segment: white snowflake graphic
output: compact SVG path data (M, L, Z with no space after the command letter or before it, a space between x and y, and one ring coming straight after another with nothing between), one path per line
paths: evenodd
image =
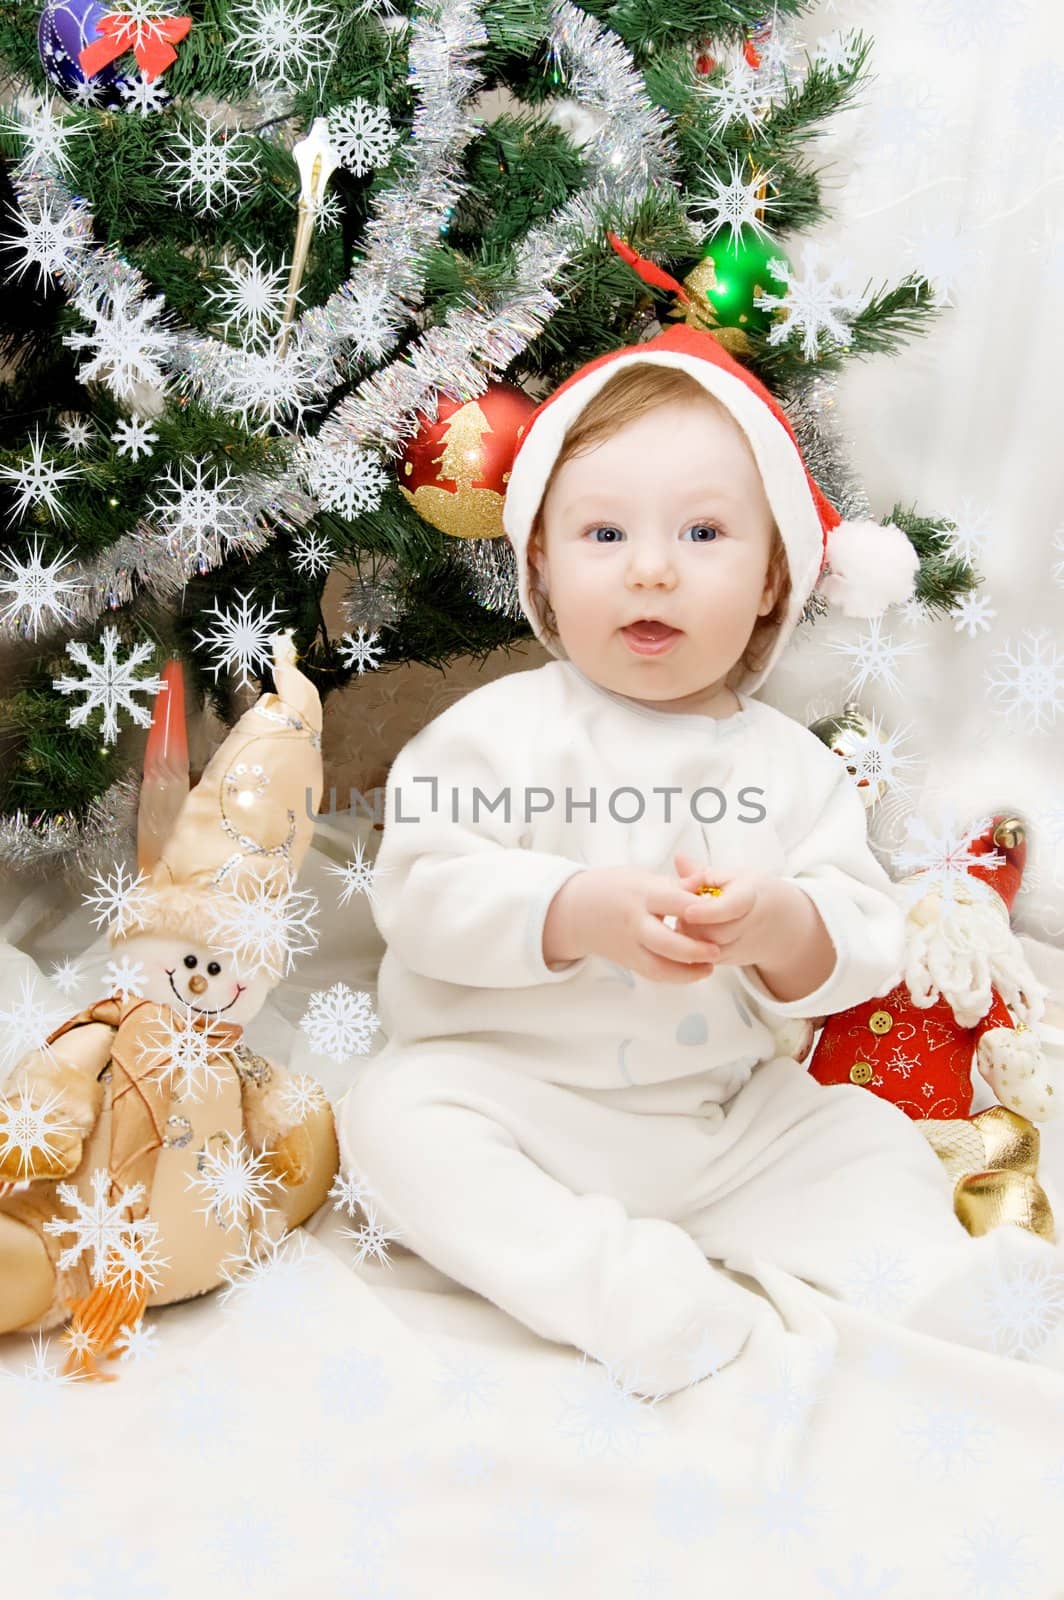
M1034 1563L1019 1547L1029 1536L1011 1532L980 1522L974 1529L959 1536L967 1547L963 1554L952 1558L952 1564L964 1571L958 1582L966 1600L1014 1600L1033 1594L1028 1578L1036 1573Z
M328 1198L333 1199L333 1211L344 1210L349 1217L354 1217L357 1210L365 1210L368 1204L372 1203L373 1193L372 1186L366 1181L341 1171L337 1175L328 1193Z
M902 1577L899 1569L873 1574L864 1554L850 1557L848 1572L831 1572L818 1567L816 1575L824 1590L823 1600L890 1600L890 1593Z
M935 30L949 45L964 49L982 43L990 36L1000 40L1004 31L1030 13L1031 0L925 0L918 13L920 23Z
M0 478L6 479L14 486L17 496L10 521L16 524L32 506L43 505L49 515L58 522L66 522L67 514L59 498L58 491L63 482L82 476L79 466L57 466L53 460L45 459L43 442L39 430L35 429L29 459L18 464L0 466Z
M197 1173L189 1176L188 1187L206 1197L205 1204L198 1208L202 1215L213 1216L225 1228L242 1226L253 1213L264 1218L277 1189L284 1187L282 1181L269 1172L266 1155L251 1151L242 1137L227 1135L220 1142L220 1148L202 1150L197 1159Z
M162 162L162 175L169 179L176 199L191 206L202 216L246 198L257 180L256 160L251 145L242 135L230 133L208 115L197 129L196 125L174 132L174 154Z
M403 1238L400 1230L388 1230L383 1227L373 1206L366 1206L364 1210L365 1220L361 1226L353 1229L344 1227L339 1230L340 1234L354 1241L356 1263L361 1265L371 1258L382 1265L392 1266L387 1247L389 1241L399 1242Z
M816 65L836 75L850 72L855 64L860 51L861 35L855 30L836 30L817 39L812 59Z
M329 69L335 49L332 13L308 0L249 0L244 4L230 11L228 21L231 37L227 48L237 67L249 73L255 82L280 82L304 87L308 80L321 79Z
M655 1409L597 1363L589 1364L586 1355L575 1374L566 1383L567 1398L557 1425L560 1435L577 1440L581 1455L593 1459L610 1453L621 1458L638 1452L646 1440L659 1434L661 1425Z
M978 248L967 235L955 233L951 225L940 222L925 226L914 239L907 239L903 242L913 261L913 270L928 281L932 286L937 300L943 305L956 305L955 294L959 282L979 260Z
M284 264L272 269L260 262L258 248L252 250L249 258L232 264L224 263L218 268L225 281L220 288L210 291L207 298L218 303L224 328L236 327L245 345L272 336L280 324L285 310L288 275L288 267Z
M253 606L248 595L237 591L234 597L237 602L236 609L223 609L217 600L210 609L217 619L215 626L204 633L197 633L196 639L214 655L212 670L216 679L225 671L237 671L240 685L247 685L256 668L269 665L272 661L272 637L276 631L281 614L272 603L268 609Z
M709 103L712 116L710 130L716 138L727 128L738 122L743 122L751 130L757 127L769 102L761 72L753 70L741 57L720 81L695 86L698 99Z
M474 1417L477 1406L489 1412L494 1404L490 1392L498 1387L497 1380L488 1376L488 1369L470 1352L460 1351L444 1363L445 1375L436 1379L437 1385L445 1394L445 1406L449 1409L453 1400L466 1418Z
M107 1258L101 1281L104 1285L118 1287L133 1293L156 1291L161 1285L163 1271L170 1265L170 1258L161 1256L159 1250L161 1238L158 1224L146 1217L128 1224L113 1243Z
M55 1162L63 1146L55 1142L57 1136L65 1137L73 1132L73 1126L61 1115L62 1097L58 1092L34 1101L25 1090L19 1090L17 1097L0 1096L0 1162L6 1166L11 1155L17 1151L19 1159L17 1171L20 1178L27 1176L38 1161Z
M908 159L915 153L934 150L936 140L944 131L946 123L946 104L929 85L902 78L895 78L882 86L874 107L870 107L867 129L874 160L885 161L904 153Z
M782 296L757 293L754 302L759 308L783 313L774 323L768 335L769 345L780 345L794 332L801 334L803 359L814 361L821 355L821 340L844 346L852 344L853 331L846 318L860 311L865 303L865 296L842 288L851 270L849 262L841 260L824 263L824 247L817 241L803 245L802 268L798 274L783 259L773 258L767 264L768 271L786 287Z
M989 1431L972 1410L955 1407L944 1401L929 1407L916 1423L899 1428L900 1436L913 1439L920 1448L917 1459L920 1466L927 1465L943 1479L960 1465L967 1462L984 1463L987 1458L982 1452L991 1439Z
M43 558L41 541L35 536L26 558L21 562L11 551L0 551L0 563L11 576L0 578L0 594L7 602L0 611L0 619L19 629L25 635L35 639L43 623L50 622L68 623L74 615L69 601L82 587L80 580L64 576L73 553L65 550L47 561Z
M980 1326L989 1330L995 1351L1014 1359L1026 1360L1037 1352L1064 1317L1064 1275L1054 1263L1054 1252L1046 1251L1039 1258L995 1265L990 1282L981 1289L977 1313Z
M944 909L969 891L971 882L970 867L978 864L981 869L994 870L1004 864L1005 857L994 851L979 856L972 849L973 842L985 833L991 822L990 814L986 814L973 823L960 820L955 804L948 803L939 807L936 827L928 818L913 813L906 821L906 841L892 856L893 871L899 875L916 875L913 883L896 883L898 893L911 904L932 891L937 891Z
M66 446L76 454L80 454L82 450L89 448L97 439L97 431L89 419L80 415L67 413L61 422L59 431Z
M173 98L162 76L151 79L139 72L135 78L124 78L119 84L119 91L123 98L125 111L130 115L137 114L143 119L164 109Z
M219 1303L231 1314L233 1307L246 1313L245 1328L258 1330L267 1338L275 1337L283 1329L298 1338L302 1332L300 1307L304 1297L303 1279L306 1273L307 1237L303 1229L297 1229L276 1240L250 1242L243 1252L222 1262L221 1272L228 1285L219 1295Z
M355 1055L368 1054L371 1038L379 1026L379 1020L372 1010L370 994L352 990L340 981L327 990L313 993L300 1023L315 1053L325 1055L340 1063Z
M390 299L383 282L360 282L337 313L338 331L350 340L360 359L373 364L379 363L394 346L402 330L396 319L395 305Z
M956 632L965 631L969 638L975 638L980 631L991 632L990 619L996 616L998 612L990 607L990 597L986 595L967 594L962 597L948 615L956 619L954 626Z
M151 1057L162 1057L158 1070L172 1085L175 1099L198 1101L209 1091L221 1087L234 1070L226 1055L210 1040L203 1016L188 1007L172 1005L153 1028L146 1033L141 1045L141 1061Z
M308 530L293 539L293 566L302 574L313 580L329 570L334 554L333 548L329 541L312 530Z
M144 1185L139 1183L120 1192L116 1200L110 1202L111 1177L106 1168L95 1168L91 1174L92 1202L85 1201L73 1184L59 1183L56 1191L67 1207L76 1213L74 1220L54 1218L44 1224L45 1231L55 1236L74 1234L74 1241L59 1255L59 1270L65 1270L77 1263L83 1254L92 1253L91 1274L94 1285L106 1282L109 1255L141 1225L127 1221L123 1214L126 1208L139 1203L145 1196Z
M25 106L16 99L10 117L6 116L0 122L2 131L20 136L24 143L24 155L15 168L16 174L25 175L29 173L62 177L71 175L74 157L68 147L72 139L87 134L94 124L87 118L70 112L68 106L50 94L38 103Z
M16 210L14 219L20 230L18 235L12 234L1 248L17 257L6 269L10 276L18 280L33 267L37 272L37 288L41 287L49 280L71 279L76 275L80 257L85 247L84 208L75 203L61 204L53 194L43 193L28 210L24 205Z
M899 659L926 649L926 645L916 641L895 643L893 635L884 635L882 629L886 619L880 616L868 619L867 632L855 640L828 640L828 648L854 660L854 670L848 681L848 693L860 696L869 682L882 680L887 687L894 691L900 691L901 683L896 670Z
M327 188L319 198L314 215L315 232L327 233L339 228L343 220L344 210L342 201L336 192Z
M262 349L230 349L228 361L220 362L213 376L218 407L241 421L250 431L261 433L273 429L294 412L300 420L310 398L320 387L315 371L296 339L283 348L275 342Z
M984 561L993 527L989 507L977 505L971 498L963 497L956 517L948 519L952 526L938 529L947 538L943 548L943 555L955 557L979 567Z
M309 923L318 908L318 901L309 891L289 889L287 893L276 893L267 881L245 883L214 902L214 923L207 942L229 953L238 966L251 976L263 970L281 978L291 970L296 956L311 952L317 941L317 934Z
M67 957L53 964L50 973L50 979L64 996L69 996L84 981L85 973L78 961L74 958Z
M386 108L374 105L360 96L334 110L328 116L330 139L342 164L359 177L365 176L373 169L384 165L398 138L398 131L393 127Z
M105 297L102 306L80 296L73 301L80 314L94 325L92 333L76 333L64 336L64 343L76 350L94 349L93 358L78 368L77 377L82 384L98 380L104 381L118 399L129 401L133 396L137 385L142 383L165 390L165 376L161 363L169 353L174 338L166 327L154 324L165 303L162 295L137 301L131 285L121 280Z
M153 655L154 645L143 641L134 645L124 660L118 655L120 640L116 627L106 626L101 636L103 659L99 662L89 655L87 645L79 641L68 642L65 648L73 661L87 669L83 677L67 675L53 681L53 686L65 695L83 694L86 700L69 713L68 722L73 729L83 726L94 712L99 710L103 713L101 735L105 744L114 744L119 736L118 712L125 710L138 726L150 727L152 712L136 703L135 694L156 694L163 686L159 676L138 677L136 669Z
M1050 639L1048 628L1024 629L1021 641L1008 640L991 658L1002 663L1000 668L985 672L984 681L1003 714L1011 724L1026 732L1041 733L1055 726L1058 714L1064 711L1064 658Z
M773 1432L805 1427L812 1407L820 1401L834 1361L834 1351L822 1348L814 1352L809 1359L799 1360L796 1354L777 1361L774 1383L753 1392L751 1399L764 1413Z
M82 899L86 906L96 908L98 914L92 920L93 926L100 928L104 924L120 938L144 926L151 903L147 877L141 872L127 877L124 865L118 864L113 875L93 874L91 881L96 887L96 894L83 894Z
M51 1003L47 988L38 996L36 975L24 975L20 978L20 999L9 1006L0 1008L0 1066L10 1066L29 1052L44 1047L48 1036L68 1018L66 1010Z
M110 439L115 448L118 457L128 454L131 460L136 462L142 455L146 458L152 454L155 446L158 442L158 435L152 423L131 415L130 419L120 419Z
M121 959L109 961L105 967L103 977L110 993L127 1000L130 996L142 996L147 977L143 964L124 955Z
M378 507L388 483L388 476L378 458L349 440L334 444L319 438L307 441L297 467L309 490L322 508L351 519Z
M360 626L356 637L348 632L342 634L336 644L344 666L357 668L358 675L363 675L367 667L375 669L381 664L377 658L384 647L376 643L379 637L378 631L367 633L366 629Z
M149 502L151 515L157 521L171 551L182 563L187 573L192 571L197 559L206 559L210 565L221 555L224 547L237 542L248 526L251 514L247 493L229 468L220 471L206 456L192 456L182 463L176 475L168 468L161 482L161 492Z
M149 1323L145 1317L141 1317L133 1327L122 1324L116 1342L116 1347L121 1361L131 1361L136 1364L157 1354L156 1343L157 1329L155 1323Z
M705 220L705 225L715 231L729 227L733 241L737 241L744 230L751 229L765 235L770 231L762 219L764 214L772 212L778 205L777 199L764 191L774 175L773 169L759 171L749 182L742 177L742 159L732 154L729 171L726 177L706 169L699 169L699 181L706 187L707 193L688 200L690 209ZM769 269L774 270L775 262L769 261Z
M869 731L859 750L846 756L846 766L854 786L862 797L868 789L883 785L883 796L892 795L900 798L912 793L912 788L909 773L916 763L916 758L900 748L913 731L910 724L886 732L873 713L868 717Z
M1053 567L1052 574L1055 582L1064 588L1064 559L1063 559ZM1055 533L1053 540L1053 548L1064 556L1064 527Z
M354 858L342 864L327 863L325 871L342 879L342 886L338 898L338 903L341 907L347 905L356 893L364 893L372 903L375 884L375 865L365 857L363 841L359 840L356 844Z
M911 1292L913 1282L903 1259L878 1245L872 1245L853 1253L847 1265L847 1276L845 1284L845 1297L848 1302L869 1310L878 1315L891 1316L904 1307Z
M279 1104L284 1115L296 1122L301 1123L305 1121L325 1103L326 1097L320 1084L311 1076L304 1074L297 1074L289 1077L279 1096Z

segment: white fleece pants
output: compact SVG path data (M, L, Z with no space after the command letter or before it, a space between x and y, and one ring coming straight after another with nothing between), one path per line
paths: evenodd
M758 1263L772 1264L830 1294L921 1331L1002 1354L1039 1360L1037 1332L1009 1325L1007 1306L1017 1276L1057 1284L1055 1317L1064 1321L1064 1251L1013 1225L973 1239L952 1212L952 1186L936 1154L903 1112L854 1085L822 1086L789 1056L763 1063L723 1108L707 1099L696 1114L625 1110L623 1089L601 1096L534 1078L485 1042L444 1040L383 1051L369 1062L338 1108L339 1139L344 1173L365 1183L381 1225L442 1272L491 1301L546 1339L571 1344L607 1365L621 1384L640 1395L666 1395L708 1375L737 1356L758 1319L781 1320L757 1281Z

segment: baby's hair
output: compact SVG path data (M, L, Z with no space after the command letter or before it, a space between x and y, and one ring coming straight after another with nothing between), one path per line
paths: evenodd
M701 386L691 374L680 369L647 362L624 367L603 385L568 429L547 480L530 531L528 550L543 552L543 506L556 475L567 461L597 446L635 420L661 406L678 400L699 401L712 405L737 429L738 425L720 401ZM789 566L779 527L774 523L766 576L779 586L774 606L766 616L757 618L745 651L726 677L731 688L748 672L756 674L770 653L774 636L785 616L791 593ZM533 603L539 606L545 632L558 643L554 614L533 572L531 591Z

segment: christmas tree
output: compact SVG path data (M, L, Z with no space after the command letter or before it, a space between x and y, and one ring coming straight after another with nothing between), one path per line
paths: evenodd
M97 0L5 0L0 9L5 179L0 326L0 646L6 665L0 726L0 862L82 869L131 824L146 723L168 657L182 657L190 683L231 721L244 691L269 674L269 634L291 626L304 668L323 695L385 664L482 654L528 636L500 511L516 431L539 398L591 356L647 336L678 315L712 329L781 399L812 472L844 516L869 514L832 416L834 376L846 360L892 351L936 314L932 284L915 274L894 285L852 284L800 234L827 214L809 142L827 118L854 102L868 73L872 42L857 31L834 33L801 50L792 33L806 0L703 0L664 8L639 0L608 6L516 0L393 6L368 0L208 0L180 13L156 0L135 0L113 13ZM901 504L875 511L904 529L922 559L916 598L930 617L946 614L979 578L949 547L950 524ZM348 630L330 636L320 599L331 571L345 575Z

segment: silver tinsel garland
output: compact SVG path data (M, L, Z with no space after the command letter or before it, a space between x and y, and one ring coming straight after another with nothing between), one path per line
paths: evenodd
M452 310L443 321L423 334L402 358L375 371L337 407L318 432L316 448L357 445L393 455L417 429L416 413L435 415L438 392L473 399L542 331L561 301L543 285L555 280L575 251L610 225L623 229L627 210L653 186L673 181L674 161L665 113L650 101L629 53L613 34L566 0L559 0L552 13L548 50L569 72L573 93L603 112L603 127L590 152L592 184L524 240L516 253L513 290L493 303ZM358 269L321 307L310 309L294 324L290 363L303 387L302 404L323 396L345 377L362 329L373 326L379 356L424 299L420 263L459 197L458 161L468 141L482 132L467 107L484 86L473 60L488 38L473 0L451 0L416 11L411 24L410 59L418 96L406 174L378 197ZM145 521L92 561L71 566L68 576L80 586L68 604L69 621L85 623L131 599L137 582L162 599L174 595L188 576L186 551L175 549L164 531ZM20 203L29 213L72 208L81 245L69 272L56 273L89 321L93 307L113 307L116 292L130 308L161 302L142 275L114 249L93 244L91 214L67 189L59 171L16 172ZM167 376L224 412L228 397L254 394L262 357L158 319L159 364ZM252 554L269 543L268 516L295 531L315 516L319 503L286 475L246 477L247 512L238 547ZM200 551L199 572L210 570L229 553L224 540ZM507 581L499 552L491 552L484 562L502 570L504 610L516 604L516 584ZM298 433L288 435L290 472L310 467ZM21 635L14 619L0 623L0 634Z
M100 796L92 801L83 820L37 817L20 811L0 818L0 858L10 870L59 871L83 877L112 870L119 860L131 861L135 855L136 827L140 786L139 779L127 776L117 780Z

